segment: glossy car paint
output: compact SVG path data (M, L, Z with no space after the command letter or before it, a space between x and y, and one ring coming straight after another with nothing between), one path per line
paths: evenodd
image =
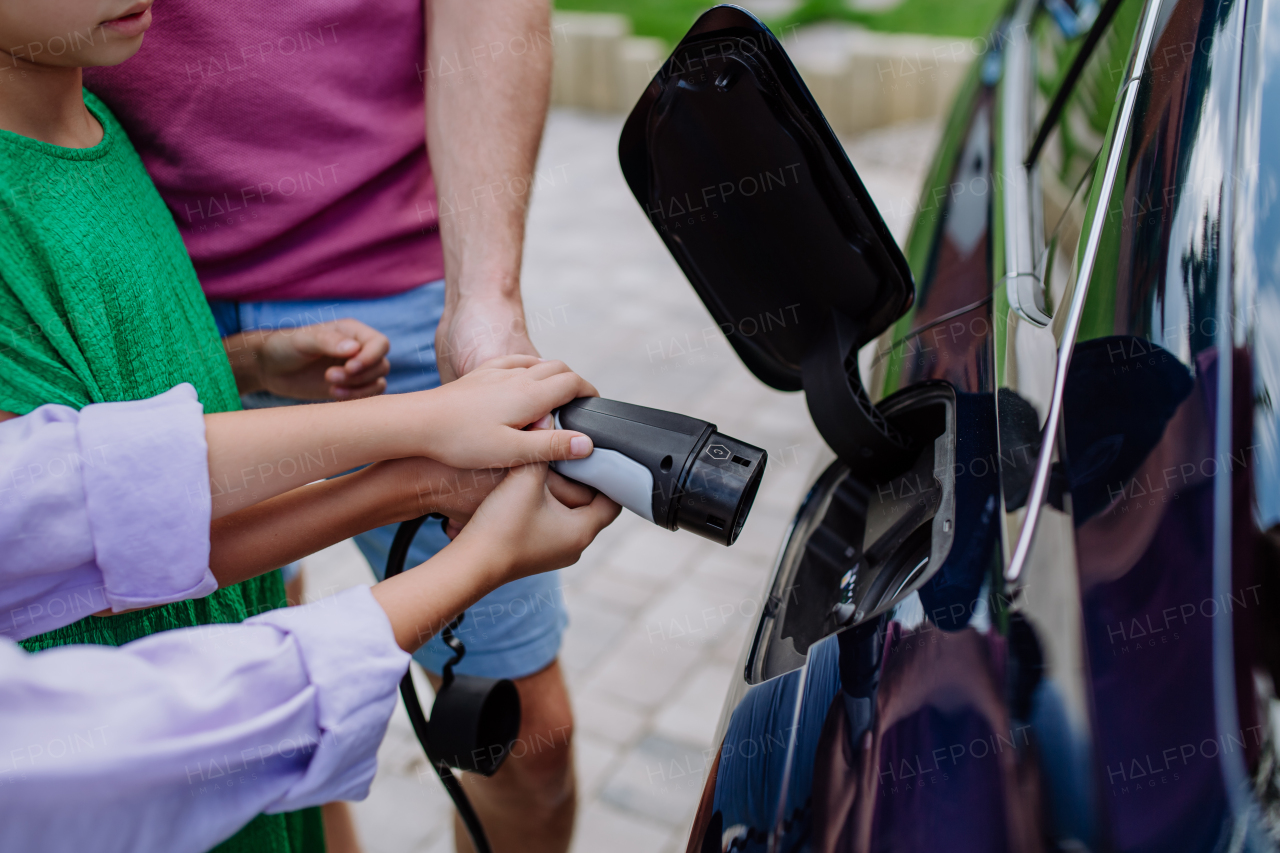
M1280 375L1280 2L1269 0L1124 0L1039 159L1027 165L1027 147L1088 22L1089 5L1012 4L954 104L904 252L916 280L916 303L875 343L869 387L880 402L944 383L954 397L954 529L941 566L890 609L789 653L768 658L768 606L722 715L721 742L688 842L690 851L1055 850L1190 851L1273 849L1280 822L1274 718L1280 657L1280 429L1274 409ZM842 473L838 462L816 481L782 549L771 592L775 610L805 554L852 522L837 510Z

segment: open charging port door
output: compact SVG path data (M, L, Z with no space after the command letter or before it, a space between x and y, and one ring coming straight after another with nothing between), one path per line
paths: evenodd
M748 666L748 681L759 681L800 665L809 646L825 636L872 620L918 589L945 563L954 535L957 400L946 383L922 383L875 404L862 386L856 354L908 311L915 297L911 271L851 162L780 43L757 18L736 6L717 6L703 14L653 78L625 123L618 147L623 174L650 221L743 362L761 381L782 391L803 391L813 422L839 458L815 485L786 544Z

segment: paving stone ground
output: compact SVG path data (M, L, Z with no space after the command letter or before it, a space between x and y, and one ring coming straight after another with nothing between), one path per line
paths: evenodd
M563 359L595 384L604 396L681 412L717 423L724 432L768 449L770 460L752 515L738 542L728 550L689 534L664 531L627 513L601 535L577 565L561 573L571 621L560 656L572 691L577 724L576 753L580 800L574 852L665 853L682 849L702 784L725 694L783 534L815 467L828 452L809 420L802 396L771 391L742 367L623 183L615 152L623 118L554 110L547 125L529 217L523 284L531 334L544 356ZM402 707L398 708L379 754L379 769L369 798L353 807L366 853L443 853L452 849L451 805L420 752ZM926 123L881 130L847 142L845 147L900 242L937 137L937 125ZM354 545L347 541L308 559L308 585L316 598L372 579L368 568Z

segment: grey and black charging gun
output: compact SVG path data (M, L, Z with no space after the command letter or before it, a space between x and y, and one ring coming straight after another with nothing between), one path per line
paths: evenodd
M555 411L556 426L590 435L596 449L585 459L554 462L551 467L566 477L595 488L634 513L669 530L685 529L728 547L738 538L757 493L767 460L766 451L717 432L716 425L678 414L600 398L580 398ZM401 681L401 693L418 739L455 805L478 853L491 853L483 828L451 768L492 776L498 769L517 737L520 723L520 700L514 682L453 673L467 651L455 633L464 618L461 614L442 631L442 639L455 653L444 669L430 719L425 716L409 673ZM388 555L386 578L402 572L410 544L428 515L401 524Z

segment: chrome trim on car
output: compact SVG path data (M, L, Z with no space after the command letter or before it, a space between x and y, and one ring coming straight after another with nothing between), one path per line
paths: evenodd
M1006 581L1015 582L1019 579L1030 551L1040 512L1046 498L1051 466L1056 450L1067 373L1106 219L1099 211L1105 209L1114 189L1136 104L1138 87L1133 84L1140 80L1147 62L1163 0L1149 0L1143 16L1142 31L1131 66L1131 76L1121 89L1124 96L1106 160L1098 202L1089 225L1087 240L1061 336L1049 413L1045 423L1039 454L1027 503L1027 513L1005 575Z
M1030 45L1030 23L1039 5L1039 0L1028 0L1021 4L1010 21L1005 74L1001 95L1004 198L1005 252L1006 273L1004 277L1009 304L1020 316L1040 327L1046 326L1051 319L1044 310L1041 280L1036 271L1036 255L1033 231L1031 176L1021 160L1027 150L1030 125L1031 88L1034 84Z

